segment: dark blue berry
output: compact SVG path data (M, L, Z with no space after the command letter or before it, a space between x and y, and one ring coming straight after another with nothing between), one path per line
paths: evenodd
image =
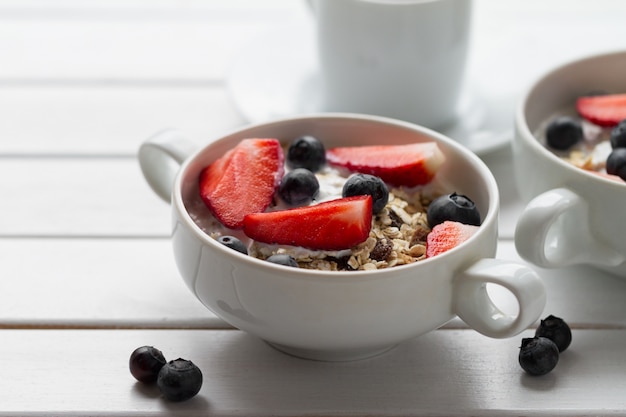
M358 173L349 177L343 186L342 195L343 197L347 197L363 195L368 195L372 196L372 208L374 214L380 213L387 204L389 196L389 192L387 186L379 177L367 174Z
M317 195L319 190L319 183L315 175L310 170L303 168L298 168L287 173L282 179L278 191L281 198L288 204L294 206L309 204Z
M567 116L559 116L551 121L548 126L546 132L546 143L552 148L558 150L566 150L568 149L583 139L583 132L581 122L574 118Z
M465 224L479 226L481 223L480 214L473 201L466 196L455 193L441 196L431 202L427 210L427 219L428 223L431 228L445 221L455 221Z
M224 245L232 249L247 255L248 254L247 249L244 243L237 238L232 236L221 236L216 239Z
M519 364L529 374L536 376L544 375L552 371L557 364L559 359L559 350L555 343L549 339L544 337L535 337L531 338L523 338L519 354Z
M607 173L612 175L616 175L626 181L626 148L614 148L607 158L606 163L606 169Z
M157 384L162 394L167 400L176 402L188 400L197 394L201 389L203 378L201 371L193 362L180 358L169 362L162 367L158 375Z
M265 259L269 262L281 265L298 268L299 266L297 262L292 256L285 254L275 254Z
M317 172L324 166L326 162L325 147L318 139L312 136L303 136L294 140L290 145L287 152L286 163L290 169L301 168L305 168L313 172Z
M156 381L160 370L167 363L161 351L151 346L143 346L134 350L131 355L129 361L129 366L131 374L139 381L145 383L152 383Z
M556 345L559 351L562 352L569 346L572 340L572 335L571 330L567 323L561 318L551 315L540 321L540 324L536 330L535 336L541 337L545 337L553 341Z
M616 126L611 130L610 137L610 142L613 149L618 148L626 148L626 119L623 120Z

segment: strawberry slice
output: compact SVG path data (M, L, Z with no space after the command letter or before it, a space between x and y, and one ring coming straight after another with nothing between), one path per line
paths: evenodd
M207 206L220 222L228 228L239 229L243 227L243 220L246 215L251 213L262 212L271 204L275 190L279 184L284 172L284 156L282 147L277 139L258 139L243 139L236 147L228 151L201 172L199 180L200 195Z
M626 94L613 94L611 95L604 95L579 97L576 102L576 108L581 117L597 125L604 127L612 127L616 125L622 120L626 119Z
M249 237L257 241L272 244L279 244L299 246L315 250L339 250L351 248L367 239L371 228L372 218L372 198L368 195L336 199L315 205L273 212L249 214L244 219L244 233Z
M426 142L404 145L383 145L348 147L339 147L327 150L327 162L331 165L345 168L351 171L374 175L379 177L385 182L391 185L412 187L429 183L445 159L443 154L435 142Z
M426 257L432 257L447 251L459 245L474 235L478 229L478 226L468 225L458 222L450 221L445 221L435 226L427 236Z

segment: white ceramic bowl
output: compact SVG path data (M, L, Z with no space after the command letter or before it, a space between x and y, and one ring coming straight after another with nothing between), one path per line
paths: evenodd
M587 57L568 63L549 72L533 84L523 99L517 111L515 121L515 138L513 143L515 175L519 193L528 204L520 217L516 229L515 238L516 248L523 258L539 266L549 268L580 264L590 265L626 277L626 228L621 209L626 206L626 183L610 180L578 168L556 156L538 141L535 135L541 123L569 106L573 108L576 98L594 91L604 91L614 93L626 93L626 50Z
M458 315L472 328L490 337L507 337L517 334L536 321L545 306L544 285L533 270L517 263L493 259L497 245L498 190L493 176L480 159L448 138L434 132L408 123L372 116L327 114L285 119L243 128L226 135L193 153L188 143L177 131L160 132L140 147L139 160L145 176L156 192L167 200L171 199L173 218L173 248L178 269L189 288L210 310L234 326L257 336L281 350L300 357L324 360L351 360L371 356L386 350L401 342L437 328ZM439 144L447 160L435 179L450 189L470 196L476 203L484 219L479 231L468 241L444 254L409 265L374 271L330 272L290 268L262 261L231 250L206 235L194 222L187 211L185 203L197 198L199 173L206 166L245 137L274 137L285 143L303 134L316 135L327 147L346 145L398 144L434 140ZM519 302L519 313L514 316L501 312L490 299L486 289L486 283L494 283L509 289Z

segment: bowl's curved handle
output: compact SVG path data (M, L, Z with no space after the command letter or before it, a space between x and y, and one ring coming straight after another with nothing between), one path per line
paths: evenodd
M503 338L513 336L523 331L539 319L545 306L546 297L544 284L535 271L526 265L511 261L492 259L481 259L455 277L454 300L455 313L472 328L487 336L495 338ZM494 303L487 291L488 282L502 286L511 292L516 299L519 307L517 316L503 312Z
M173 183L177 173L182 163L196 150L197 146L179 131L174 129L166 129L155 134L142 143L138 152L138 159L143 174L146 180L155 193L165 201L170 203Z
M553 268L579 264L615 266L625 262L625 256L596 239L590 227L589 210L588 204L585 199L573 191L566 188L557 188L545 192L535 197L526 207L518 219L515 232L515 244L518 252L522 258L538 266L549 268Z

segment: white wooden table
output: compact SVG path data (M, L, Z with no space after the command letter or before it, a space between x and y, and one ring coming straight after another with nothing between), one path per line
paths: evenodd
M169 207L155 196L142 179L134 154L142 140L163 127L179 127L200 144L249 121L227 90L227 81L239 53L271 32L285 28L284 38L297 39L298 29L309 30L311 18L304 2L289 0L86 1L74 0L0 0L0 416L106 415L325 416L371 415L384 416L549 416L626 415L626 281L587 268L541 271L549 293L545 313L561 316L573 326L573 341L554 371L541 379L527 376L516 363L521 338L533 334L533 328L512 339L494 340L475 333L458 320L373 359L344 363L325 363L298 359L279 353L258 339L230 327L209 312L186 289L175 268L169 242ZM539 0L476 0L469 77L476 90L487 88L496 93L494 114L507 126L522 89L534 78L552 65L586 53L626 47L626 3L622 0L543 1ZM193 360L203 370L205 381L200 394L189 402L173 404L163 401L155 389L136 384L128 371L128 358L134 347L152 343L172 359L180 356ZM510 149L507 145L480 155L493 171L501 188L502 208L498 257L519 260L512 241L515 220L522 207L513 184ZM509 308L507 295L495 292L503 308ZM281 66L281 62L269 60L258 65Z

